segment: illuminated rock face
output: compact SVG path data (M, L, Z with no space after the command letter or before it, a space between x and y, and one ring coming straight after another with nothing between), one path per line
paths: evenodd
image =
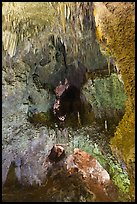
M20 182L30 184L41 184L46 174L50 163L45 163L45 158L57 140L59 140L66 144L70 138L62 136L63 132L57 135L57 131L51 128L54 121L51 111L56 103L56 97L55 90L66 77L66 63L68 66L68 74L71 84L77 86L81 89L83 84L88 78L84 70L83 74L79 73L79 66L78 62L82 63L87 69L88 74L98 71L97 76L104 70L107 72L107 77L110 73L110 66L108 70L108 64L110 65L109 57L105 58L100 52L100 48L97 42L95 32L95 23L98 27L98 21L104 16L100 11L95 13L95 20L93 14L93 8L96 7L96 3L82 3L78 2L66 3L36 3L8 2L3 4L2 8L3 34L2 60L3 80L2 79L3 88L2 94L3 106L3 183L5 183L9 168L13 161L16 163L15 173ZM131 64L124 58L125 54L123 49L117 49L118 53L123 54L120 58L114 55L117 67L121 72L125 87L127 87L129 99L129 108L131 114L124 115L126 122L131 125L126 127L130 129L133 136L134 116L131 109L133 100L134 87L132 85L130 93L127 77L131 80L131 86L134 82L134 73L132 69L126 69L127 75L124 75L125 70L120 67L129 67L134 64L133 60ZM86 101L83 95L79 95L81 90L76 91L72 89L73 94L79 93L74 103L69 102L68 107L62 99L62 106L65 111L72 106L77 109L76 114L74 109L75 119L70 119L74 127L76 123L73 121L76 119L80 127L82 122L87 122L87 117L81 121L82 116L79 113L81 102ZM122 153L128 160L134 151L134 144L132 138L131 143L128 147L131 153L127 158L127 153L124 151L126 144L129 144L128 138L126 135L124 142ZM102 170L102 176L99 178L101 182L109 178L107 171ZM87 108L86 116L90 115L89 120L91 124L95 118L92 110L92 118ZM114 35L112 37L111 46L113 43L113 38L119 39L119 33L118 36ZM90 175L93 169L89 168L88 172ZM104 35L108 40L109 32ZM117 11L117 4L114 4L114 7ZM103 31L97 30L97 35ZM123 44L126 44L126 38L124 38ZM132 124L127 122L131 119ZM102 28L100 23L98 29ZM134 14L131 19L134 21ZM130 62L133 57L129 57ZM119 133L123 136L123 131ZM63 51L65 46L66 53ZM122 130L125 131L125 125ZM97 16L99 12L101 16ZM132 42L129 39L128 43ZM88 89L91 89L89 84ZM98 163L95 164L99 167ZM122 40L120 41L122 46Z
M116 201L117 199L117 192L113 190L115 189L108 173L93 156L77 148L76 147L71 155L67 156L65 152L65 147L61 146L62 145L55 144L50 151L48 157L43 158L43 168L45 168L46 177L46 181L42 181L35 173L36 184L38 185L37 189L42 192L40 198L37 190L35 199L38 201L53 201L51 200L60 201L91 201L95 202ZM23 174L25 170L24 165L24 161L17 158L16 161L11 163L9 174L8 174L10 179L6 181L6 186L11 186L11 188L15 188L11 185L19 185L23 178ZM30 199L28 194L25 192L24 198L21 197L17 200L27 201L25 200ZM31 187L33 191L33 184L33 177L32 179L32 185L27 191L31 192ZM33 171L32 167L30 164L28 171ZM33 192L31 196L29 196L33 198L35 193ZM18 194L20 195L21 190Z
M122 81L123 79L125 89L128 96L128 99L126 103L126 111L124 116L118 127L114 137L111 141L112 150L118 155L124 158L127 164L131 180L131 193L134 198L134 177L135 145L135 42L135 4L131 2L104 2L106 3L98 2L94 4L94 13L95 17L96 29L97 38L103 51L109 56L113 56L116 60L117 66L122 76Z
M2 8L3 35L2 37L3 45L2 50L3 80L2 79L3 87L3 149L7 148L7 143L9 148L13 147L13 139L14 141L15 148L27 148L28 142L28 138L32 138L36 136L38 130L38 135L41 134L39 130L33 128L27 118L34 115L33 122L47 125L51 124L51 116L49 112L52 108L55 100L55 96L54 91L55 87L59 85L59 82L65 79L65 70L64 66L66 62L69 70L70 64L76 64L71 68L77 67L78 58L89 70L102 69L107 66L107 61L100 51L99 46L95 40L94 31L91 36L91 28L90 23L92 20L88 16L86 10L86 6L91 6L85 4L85 8L78 3L69 3L65 6L65 4L53 3L20 3L12 2L10 3L3 3ZM71 75L70 79L75 84L79 83L79 78ZM77 21L75 18L75 9L78 9ZM66 57L63 50L64 46L66 50ZM22 131L17 132L17 129L21 129ZM66 26L66 32L64 32L65 24ZM84 9L84 13L82 15L82 9ZM91 44L87 43L91 40ZM98 56L98 60L96 60L96 56ZM22 137L22 143L20 140ZM87 22L85 26L85 21Z

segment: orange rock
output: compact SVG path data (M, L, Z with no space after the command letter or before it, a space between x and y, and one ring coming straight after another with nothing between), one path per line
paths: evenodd
M105 189L110 183L110 177L108 173L93 156L77 148L74 149L74 154L69 156L66 161L67 167L68 172L72 174L77 171L79 173L82 175L82 179L88 190L94 194L95 196L95 201L109 201L111 200L107 194L106 189Z

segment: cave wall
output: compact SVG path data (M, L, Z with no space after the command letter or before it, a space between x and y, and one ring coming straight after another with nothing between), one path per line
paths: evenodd
M3 44L4 48L11 57L18 56L21 44L23 41L25 52L29 52L29 48L33 47L33 50L38 52L40 47L42 47L48 40L49 35L52 34L54 35L55 39L59 36L65 44L67 53L67 62L68 64L77 59L79 59L90 70L101 69L107 66L107 61L100 51L99 45L95 39L95 35L94 30L95 29L94 20L92 17L93 13L93 8L92 4L87 3L81 4L80 2L68 3L38 3L33 4L32 2L28 3L13 2L9 3L8 2L3 4L3 13L2 17L3 25ZM98 60L96 60L96 56L98 56ZM87 50L87 52L84 51Z
M61 53L57 49L56 44L58 37L60 37L62 42L64 42L67 53L67 64L77 64L77 59L81 57L81 60L89 70L92 69L104 68L107 64L106 58L101 54L99 46L95 39L95 34L90 32L90 23L91 19L87 18L87 24L83 23L85 13L82 17L81 11L77 15L81 18L74 19L75 12L79 4L72 3L68 3L67 13L66 10L65 4L54 3L12 2L6 2L2 4L2 90L2 143L3 167L2 171L3 183L5 182L9 167L12 161L23 160L22 175L22 182L27 182L32 184L33 182L40 183L40 181L44 176L45 166L42 165L42 161L52 147L53 143L58 142L55 130L49 129L45 126L39 128L28 121L28 114L35 113L34 122L39 123L43 122L46 126L50 121L48 112L52 105L55 99L55 95L53 92L49 93L50 86L46 89L43 84L51 77L51 81L53 81L53 86L55 89L55 83L58 83L60 78L60 74L65 71ZM40 80L37 81L37 76L34 82L33 74L36 74L40 76ZM93 67L90 66L90 54L92 58ZM52 35L55 39L55 44L53 47ZM93 43L93 45L88 44L89 38ZM89 51L87 55L85 51L85 47ZM99 60L95 60L97 55L99 56ZM76 47L77 43L81 46L78 48ZM57 58L57 51L58 51L59 58ZM92 47L92 46L94 46L94 53ZM66 22L67 24L66 29L65 28ZM37 72L36 70L42 70ZM20 180L20 175L18 177Z
M3 72L2 77L3 91L2 89L3 99L3 119L2 124L3 128L2 132L3 136L3 182L5 181L8 169L12 160L18 160L18 157L26 159L22 171L26 182L32 183L35 181L39 184L44 176L45 167L42 165L42 161L57 139L55 131L44 127L38 128L33 126L28 120L28 111L39 113L34 120L39 121L44 121L45 125L49 121L48 112L52 105L55 98L54 94L49 92L50 86L45 90L44 83L52 74L54 87L58 81L64 65L61 53L58 53L60 57L57 60L57 45L53 46L52 35L57 43L58 35L65 46L67 54L66 63L70 65L71 63L77 67L77 59L86 66L88 72L108 68L108 61L112 56L116 63L116 67L120 70L124 82L124 86L128 96L126 112L122 120L112 141L112 146L114 150L118 149L125 161L129 164L130 159L134 160L134 66L134 4L119 3L110 4L112 3L97 3L89 4L85 1L83 8L80 2L65 3L27 2L29 3L17 2L7 2L2 4L2 30L3 34L2 39L3 44L2 51L2 66ZM33 80L33 74L37 74L41 77L40 83ZM128 138L129 133L131 135L130 146ZM123 8L125 9L123 16ZM125 129L125 121L127 125ZM96 28L96 36L95 33L95 26ZM102 50L100 52L100 45ZM37 72L38 69L42 71ZM97 35L98 43L96 40ZM27 161L29 164L27 167ZM38 160L36 167L36 162Z
M112 137L111 144L112 150L117 154L115 155L120 155L127 163L130 176L131 180L131 193L134 198L134 173L135 151L135 2L104 2L106 3L98 2L94 2L94 11L96 26L96 34L102 50L106 55L114 57L116 61L116 65L122 76L124 83L124 87L128 97L126 104L126 111L115 133L114 139Z

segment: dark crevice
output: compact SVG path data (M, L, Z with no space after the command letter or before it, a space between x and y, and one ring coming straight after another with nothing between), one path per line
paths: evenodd
M63 92L61 96L56 99L55 103L59 103L59 108L56 109L55 107L54 111L56 116L60 121L60 117L63 117L65 121L65 117L67 117L71 114L73 113L78 114L76 113L81 112L83 102L82 104L82 102L80 96L80 89L77 89L77 88L73 86L69 86L68 89L67 89ZM53 105L56 106L56 104Z

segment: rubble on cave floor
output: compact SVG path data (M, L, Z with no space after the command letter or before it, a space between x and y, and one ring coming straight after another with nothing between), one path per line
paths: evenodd
M14 191L11 198L11 201L15 201L15 198L18 201L28 201L27 199L38 201L50 201L50 202L54 201L56 202L61 201L68 202L66 201L74 202L78 201L79 202L90 202L88 201L97 202L108 202L117 200L117 191L112 182L110 177L108 173L93 156L80 149L75 148L73 153L68 155L65 154L65 148L61 145L55 144L49 153L47 160L45 157L45 165L48 165L47 171L47 175L44 182L38 185L26 186L28 192L24 192L24 186L18 183L20 190L18 190L18 197L14 198L14 194L17 190L14 185ZM3 192L6 196L6 188L10 186L5 185L5 191ZM15 183L17 184L17 179L13 179ZM13 164L12 166L12 177L13 175ZM24 194L24 198L22 195L20 194Z

